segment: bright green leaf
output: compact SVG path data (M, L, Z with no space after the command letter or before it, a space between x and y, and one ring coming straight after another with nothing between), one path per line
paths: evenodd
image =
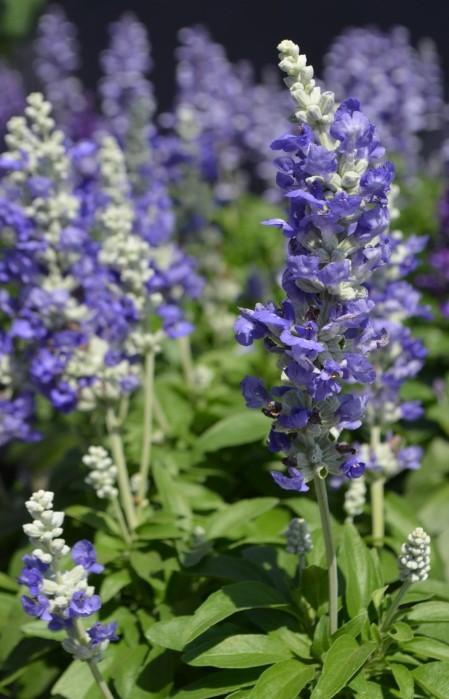
M119 591L128 585L131 581L130 575L127 569L122 569L122 570L110 573L105 577L101 587L100 594L103 604L107 602L117 595Z
M381 586L382 582L376 569L374 561L368 549L359 535L353 524L345 523L340 554L340 563L345 579L346 587L345 598L346 606L351 617L355 617L368 606L374 591Z
M407 614L408 621L427 622L435 622L449 623L449 603L440 601L431 601L427 602L424 602L415 606Z
M156 645L174 650L181 651L184 647L184 637L187 633L193 616L184 615L173 618L167 621L161 621L156 623L148 629L145 635L147 639Z
M416 637L408 642L400 644L402 649L407 652L420 656L437 660L449 660L449 645L438 640L425 637Z
M200 679L176 693L175 699L211 699L215 697L224 695L244 687L249 687L253 685L260 673L260 669L248 669L244 670L223 670L204 675Z
M196 442L196 448L202 452L213 452L228 447L232 447L259 441L266 437L269 427L269 423L264 415L260 412L247 410L247 411L236 413L224 418L216 423L202 434Z
M448 699L449 695L449 662L439 661L441 662L433 662L425 664L415 669L412 673L415 680L419 685L435 699Z
M292 657L290 651L278 638L257 634L236 634L222 638L215 643L211 645L211 637L206 639L207 633L199 639L201 643L193 642L187 649L183 656L184 661L193 666L201 667L234 668L249 668L273 664Z
M287 604L287 600L273 588L255 581L233 583L224 587L211 595L195 612L188 627L184 643L187 644L214 625L239 611L257 608L284 608Z
M206 524L206 538L211 539L222 537L228 537L233 538L233 530L238 526L249 521L274 508L279 501L275 498L254 498L249 500L241 500L214 514Z
M412 674L408 668L401 664L391 664L390 668L400 692L401 699L413 699L415 694L414 691L414 682Z
M315 674L315 668L311 666L306 666L297 660L291 659L276 664L264 671L257 681L255 686L251 691L249 695L249 699L297 699L300 693L313 678Z
M377 646L373 643L366 643L360 646L357 643L351 636L342 636L334 641L324 658L323 669L316 686L312 692L311 699L330 699L333 697L349 683L352 678L363 666Z

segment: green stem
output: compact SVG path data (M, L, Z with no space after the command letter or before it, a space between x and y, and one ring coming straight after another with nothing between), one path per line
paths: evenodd
M109 689L100 671L96 662L92 660L87 662L88 665L91 672L104 699L114 699L113 695Z
M328 572L329 616L329 626L331 635L336 632L338 625L338 585L337 562L335 548L332 533L329 507L325 479L322 478L316 469L314 476L315 490L320 513L321 523L323 533Z
M155 418L159 424L162 431L165 435L169 434L170 430L170 425L160 402L155 392L153 398L154 414Z
M397 612L401 602L406 593L411 585L412 584L410 580L405 580L402 585L399 589L388 611L380 628L381 632L387 631L393 620Z
M384 542L384 537L385 533L384 526L384 488L385 478L379 477L374 480L371 485L371 501L372 523L372 537L373 545L377 547L382 547Z
M106 423L109 435L112 454L117 470L117 480L119 488L121 502L125 513L128 527L132 531L137 527L137 518L131 492L131 488L127 466L118 421L113 408L108 408L106 414Z
M385 479L382 474L374 478L371 487L371 504L372 526L372 535L373 545L377 547L382 547L384 543L385 530L384 519L384 487ZM373 425L370 431L370 447L374 454L378 455L381 442L381 430L379 426Z
M144 406L143 429L143 436L139 474L138 496L139 502L140 508L144 502L147 488L150 466L153 413L154 387L154 374L155 356L153 350L148 350L145 356L144 371Z
M130 534L122 511L119 503L117 497L113 497L112 500L112 504L114 512L115 517L119 525L123 537L125 541L129 544L131 543L132 539Z
M113 695L110 691L95 660L86 661L100 691L103 699L114 699ZM83 645L87 645L88 641L85 630L79 618L76 618L74 624L75 634L79 642Z
M178 344L180 351L180 358L183 371L186 382L188 388L194 388L194 370L191 352L190 341L189 336L184 336L179 338L178 339Z

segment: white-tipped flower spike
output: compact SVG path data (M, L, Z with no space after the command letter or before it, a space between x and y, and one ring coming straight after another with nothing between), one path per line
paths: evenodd
M302 556L311 551L313 546L309 528L305 520L301 518L293 518L289 524L285 534L287 544L286 548L288 553L293 553Z
M85 478L85 482L93 488L99 498L110 499L117 497L118 491L115 485L116 483L117 469L107 451L102 446L90 446L87 453L82 459L83 463L90 469L89 475Z
M430 537L422 528L418 527L408 535L406 543L402 544L400 554L398 558L399 572L401 581L410 581L411 583L420 582L427 580L430 569L430 558L431 554L430 543Z
M278 45L280 69L288 75L285 81L293 98L298 105L294 115L298 121L305 122L312 126L319 126L327 124L332 120L335 109L334 93L327 91L322 91L320 87L315 84L313 67L307 64L306 55L300 53L299 47L290 40L284 40Z
M103 566L97 562L95 548L89 540L77 541L71 550L60 536L63 532L64 513L53 511L53 502L54 496L52 492L40 490L34 493L26 504L26 508L33 519L32 523L23 525L24 532L28 535L32 544L39 544L40 548L35 548L31 555L26 554L23 558L24 567L18 579L19 583L27 587L30 596L22 595L23 610L30 616L48 622L48 629L52 631L65 630L68 637L63 643L63 647L76 658L95 662L100 660L110 641L117 640L115 623L104 624L97 622L86 630L81 622L81 618L88 617L96 613L101 607L101 598L95 593L95 589L88 581L88 575L103 572ZM60 560L70 552L74 565L68 568L67 561Z
M53 502L54 494L49 491L39 490L32 495L30 499L25 504L26 508L33 519L32 523L25 524L23 527L25 533L36 547L33 551L33 556L43 563L47 565L51 564L54 558L58 558L67 554L70 549L65 543L64 539L60 538L63 531L62 527L64 519L64 512L53 512Z
M363 476L359 478L351 480L345 493L344 508L349 520L352 521L353 518L362 514L366 500L366 493L367 489L364 477Z

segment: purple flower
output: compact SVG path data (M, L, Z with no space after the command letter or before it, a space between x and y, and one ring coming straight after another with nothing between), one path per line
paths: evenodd
M346 151L356 150L367 147L371 143L373 132L373 127L369 120L360 110L360 104L358 100L351 98L344 101L339 107L336 112L333 124L330 129L331 135L341 142L341 148Z
M299 492L306 492L310 489L305 482L303 474L298 469L293 467L288 467L288 476L276 471L271 471L271 475L278 486L285 490L291 490Z
M32 599L26 596L22 596L21 599L23 610L30 616L39 618L44 621L48 621L52 618L48 611L49 602L46 596L42 594L38 594L34 599Z
M115 641L119 639L116 633L117 629L117 623L111 622L107 624L103 624L98 622L88 629L87 628L87 633L91 640L93 647L105 641Z
M38 596L43 581L44 575L49 566L35 557L30 555L26 555L22 558L25 565L18 579L19 584L26 585L29 589L30 594L34 596Z
M300 95L321 89L308 83L307 71L300 69L294 79L290 70L297 57L296 48L287 41L280 45L281 68L288 66L288 84L295 102L299 133L285 134L271 146L286 153L276 159L278 185L284 191L288 204L288 216L268 221L283 231L287 239L286 259L281 278L283 297L281 304L256 304L255 310L243 309L235 327L237 341L246 346L261 338L265 350L276 355L277 365L282 373L282 385L267 389L255 376L241 382L247 406L261 409L274 421L267 446L273 451L286 453L285 464L301 462L302 468L289 468L289 475L277 474L273 476L282 488L301 490L321 462L333 476L357 477L364 467L355 459L350 459L338 440L329 441L329 434L358 428L361 424L367 402L367 392L375 382L376 372L368 354L385 346L388 328L377 327L372 321L375 305L370 286L374 272L388 264L391 247L388 236L388 195L394 172L392 165L378 162L384 151L377 140L374 127L356 99L348 99L334 111L333 94L322 93L321 116L306 109Z
M78 565L82 565L87 572L96 574L100 573L104 570L104 566L98 563L97 564L95 548L89 540L80 540L73 545L71 552L72 560Z
M418 470L421 466L421 460L423 456L423 452L422 448L415 446L408 446L410 447L405 447L399 450L397 457L398 463L401 470Z
M242 381L240 385L243 396L244 396L247 407L254 408L263 408L268 402L270 398L269 394L261 380L256 377L250 376L246 376Z
M278 418L277 423L280 427L290 430L297 430L302 428L306 426L309 420L310 415L310 411L306 409L302 408L296 408L288 414L283 414Z
M342 464L340 468L341 470L348 478L352 479L359 478L365 472L366 464L360 461L356 455L353 455Z
M101 606L101 600L98 594L89 596L84 592L78 591L73 594L68 609L69 618L90 616L99 610Z
M401 415L402 419L409 421L413 421L423 416L423 409L421 403L416 400L414 401L407 401L401 404Z

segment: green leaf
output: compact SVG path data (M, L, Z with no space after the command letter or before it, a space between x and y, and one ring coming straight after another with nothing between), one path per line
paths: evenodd
M435 622L449 623L449 603L440 601L429 601L417 605L406 614L409 621L426 622Z
M439 661L441 662L433 662L422 665L411 672L415 680L420 687L430 694L433 699L448 699L449 695L449 662Z
M25 635L33 637L47 639L57 641L61 641L66 637L66 633L62 631L55 632L48 629L48 623L41 621L31 621L21 626L21 630Z
M90 526L95 529L116 534L120 533L118 526L113 518L101 510L97 510L81 505L73 505L65 508L66 515L82 523Z
M191 615L185 615L172 618L167 621L161 621L156 623L147 630L145 634L146 638L156 645L178 651L181 651L184 647L184 637L187 632L192 619Z
M416 511L406 503L404 497L390 491L385 498L385 512L386 520L395 531L400 535L401 539L406 539L409 533L417 526Z
M16 38L23 36L29 29L38 10L43 4L43 0L20 0L18 3L17 0L3 0L1 19L1 35L4 36Z
M154 551L150 551L146 552L133 552L130 557L130 562L133 569L141 579L149 583L153 574L161 570L163 566L162 560L158 553Z
M431 534L435 534L449 528L449 509L447 505L449 498L449 484L445 485L441 485L433 495L427 499L424 505L419 512L420 519L428 532Z
M391 664L390 667L399 690L401 699L413 699L415 695L414 688L414 681L413 676L409 669L403 665L399 664Z
M15 592L17 591L19 587L16 581L12 578L6 574L0 571L0 589Z
M233 530L243 524L274 508L279 500L275 498L254 498L250 500L241 500L214 514L205 525L206 535L207 540L222 537L228 537L233 538Z
M375 590L381 586L382 582L376 569L374 561L368 549L359 535L353 524L346 523L344 527L340 556L340 563L345 579L346 586L345 597L346 607L351 618L356 616L367 607Z
M260 673L260 669L249 669L245 670L222 670L205 675L192 684L185 687L175 695L174 699L210 699L214 697L221 696L242 688L252 686Z
M413 639L414 633L410 626L408 624L399 621L395 623L391 629L390 628L389 634L393 639L399 643L407 642Z
M182 491L178 483L174 482L173 476L169 471L166 464L156 460L153 465L153 476L155 480L158 494L161 498L164 509L176 516L184 517L190 520L191 514L190 508L186 500L183 496Z
M134 690L136 689L136 681L143 665L145 659L149 653L149 648L146 646L134 646L132 649L124 645L117 654L116 662L112 674L112 678L120 695L120 699L132 699Z
M311 666L306 666L297 660L291 659L276 664L264 671L249 694L249 699L297 699L300 693L313 678L315 674L315 668Z
M205 634L199 639L188 646L182 660L193 666L202 667L206 666L221 668L249 668L273 664L291 657L291 652L278 638L257 634L236 634L222 638L214 643L213 636Z
M326 654L324 660L323 669L316 686L312 692L311 699L330 699L333 697L348 684L351 679L363 666L376 647L376 643L366 643L360 646L357 643L351 636L342 636L335 640Z
M104 604L114 597L125 587L131 582L131 578L127 569L122 569L122 570L110 573L106 576L101 587L100 594L103 604Z
M449 660L449 645L438 640L425 637L415 637L414 639L408 642L399 644L403 650L409 653L437 660Z
M264 415L259 412L246 410L248 411L236 413L224 418L216 423L202 434L196 442L196 448L202 452L213 452L228 447L232 447L259 441L266 437L269 427L269 423Z
M283 608L288 605L286 599L272 587L256 581L246 581L225 586L213 594L195 611L187 630L187 636L183 639L186 645L214 625L239 611L257 608Z
M378 684L369 681L360 673L350 683L349 687L356 692L357 699L384 699L384 695L381 688Z
M52 696L62 697L65 699L84 699L88 691L94 686L95 682L88 666L85 662L74 660L68 667L61 676L53 687L51 692Z

